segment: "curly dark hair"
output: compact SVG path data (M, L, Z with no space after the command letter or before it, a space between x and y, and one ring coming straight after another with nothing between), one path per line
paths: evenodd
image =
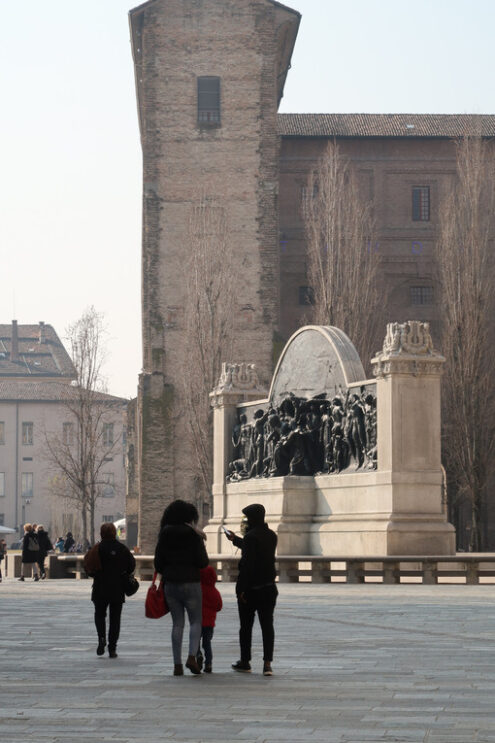
M180 499L176 499L167 506L164 510L160 524L160 530L169 525L179 525L187 523L197 523L199 520L199 515L195 505Z

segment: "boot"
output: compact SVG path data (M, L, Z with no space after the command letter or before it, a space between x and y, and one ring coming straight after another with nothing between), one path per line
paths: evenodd
M194 675L198 675L201 674L201 670L194 655L189 655L186 662L186 666Z
M104 654L104 650L106 645L106 641L104 637L100 637L98 638L99 642L96 652L97 655L100 656Z
M174 666L174 670L173 675L176 676L183 676L184 672L183 671L183 665L181 664L175 664Z

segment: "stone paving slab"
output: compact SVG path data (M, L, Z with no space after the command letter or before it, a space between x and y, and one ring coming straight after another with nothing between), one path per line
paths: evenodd
M143 605L147 582L124 606L119 658L97 657L89 581L56 580L37 583L6 580L0 586L0 740L4 743L67 743L68 739L83 743L157 743L168 740L183 743L279 743L377 743L495 743L495 585L411 585L281 584L276 616L275 676L263 678L259 627L255 626L252 675L231 672L230 663L238 659L238 623L233 584L219 585L225 603L213 637L213 675L173 677L170 639L171 619L146 620Z

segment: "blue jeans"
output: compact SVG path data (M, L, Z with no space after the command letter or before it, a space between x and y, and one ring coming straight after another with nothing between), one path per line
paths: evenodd
M189 638L189 655L196 656L200 642L202 626L202 591L200 583L177 583L165 582L164 587L165 596L173 622L172 633L172 645L174 664L182 664L182 643L185 620L185 610L187 612L190 627Z

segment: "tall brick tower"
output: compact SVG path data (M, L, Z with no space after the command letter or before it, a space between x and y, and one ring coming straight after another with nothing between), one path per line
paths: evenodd
M187 243L190 213L199 193L207 193L211 202L222 206L228 216L230 248L240 267L236 303L240 341L237 361L256 362L261 379L267 382L272 371L273 339L279 325L278 157L277 114L301 15L273 0L151 0L129 12L143 156L142 316L143 360L136 410L136 475L139 542L144 551L153 547L163 506L175 497L191 498L195 485L188 463L191 457L182 419L171 415L181 369L180 352L184 344L184 328L181 311L184 303L184 247Z

